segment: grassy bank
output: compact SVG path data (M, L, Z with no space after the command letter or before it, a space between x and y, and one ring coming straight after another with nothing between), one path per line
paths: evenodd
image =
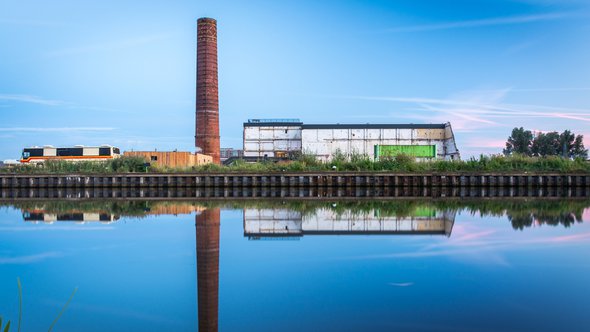
M498 173L507 172L527 172L590 173L590 162L580 159L570 160L559 157L489 156L482 156L463 161L442 161L416 162L411 156L399 155L395 158L379 161L375 161L365 156L354 156L349 159L338 157L330 162L320 162L309 156L303 156L298 160L287 162L270 162L248 163L238 161L230 166L208 165L186 168L149 167L149 172L172 173L192 172L215 173L228 173L251 172L265 173L280 172L348 171L388 172L411 173L456 172L494 172ZM104 162L78 162L50 161L42 165L21 165L11 168L0 169L4 173L32 174L51 173L61 174L68 173L114 173L145 172L144 160L137 157L124 157Z

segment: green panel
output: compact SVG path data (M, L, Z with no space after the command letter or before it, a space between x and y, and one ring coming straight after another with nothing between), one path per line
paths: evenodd
M417 217L435 217L436 215L436 210L432 208L424 206L420 206L422 207L417 207L413 214L412 215L412 216Z
M375 145L375 158L378 159L381 157L391 157L395 156L399 154L404 154L420 158L432 158L436 157L436 145Z
M410 217L423 217L432 218L436 217L436 210L430 207L424 206L420 206L415 209L412 213L407 216ZM375 209L374 212L374 216L377 218L381 218L381 210L379 209Z

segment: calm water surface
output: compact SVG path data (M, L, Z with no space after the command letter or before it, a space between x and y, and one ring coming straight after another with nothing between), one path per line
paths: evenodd
M23 284L23 331L46 331L74 289L79 288L71 304L56 326L55 331L322 331L331 330L354 331L590 331L590 201L582 199L558 200L501 200L469 201L443 200L399 200L358 202L318 201L144 201L23 201L2 203L0 209L0 314L16 323L18 315L17 277Z

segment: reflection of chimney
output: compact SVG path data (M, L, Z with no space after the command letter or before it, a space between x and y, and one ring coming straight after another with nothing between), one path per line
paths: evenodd
M217 208L203 211L201 214L196 216L196 240L197 262L197 280L198 302L198 320L200 332L218 331L218 297L219 275L219 239L220 217L220 210Z
M217 42L217 29L216 20L209 18L199 18L197 24L197 73L196 108L196 119L195 146L201 149L204 154L212 156L214 163L220 164L220 145L219 122L218 85Z

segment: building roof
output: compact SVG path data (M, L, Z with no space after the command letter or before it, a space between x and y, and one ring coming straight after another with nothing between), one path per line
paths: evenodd
M444 129L447 124L304 124L301 129Z
M447 124L391 124L368 124L370 123L362 124L304 124L297 119L249 119L248 122L243 123L244 127L271 127L275 126L279 127L290 126L301 126L302 129L444 129Z
M243 123L244 127L261 127L278 126L276 127L282 126L280 127L289 126L301 126L304 124L301 122L287 121L283 121L277 120L275 121L269 121L251 122L247 122Z

